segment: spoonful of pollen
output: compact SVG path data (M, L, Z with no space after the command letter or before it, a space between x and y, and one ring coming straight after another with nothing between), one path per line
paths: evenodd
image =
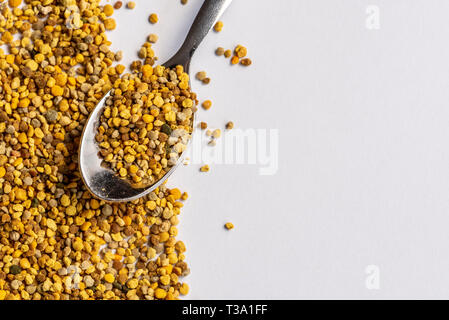
M232 0L205 0L191 27L185 40L178 52L162 66L152 67L144 64L138 78L127 74L104 96L91 113L84 128L80 143L79 154L79 167L83 181L90 192L100 199L110 202L123 202L135 200L148 194L157 188L174 172L181 162L193 132L196 95L191 92L188 73L191 59L196 49L229 5Z

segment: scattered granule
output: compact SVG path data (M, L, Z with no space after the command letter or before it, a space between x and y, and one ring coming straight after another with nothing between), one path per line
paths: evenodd
M206 130L208 126L206 122L201 122L200 125L201 130Z
M131 1L127 3L127 8L130 9L134 9L136 7L136 3L133 1Z
M203 81L207 76L206 72L205 71L201 71L196 74L196 79L200 81Z
M114 56L114 60L118 62L122 60L123 56L123 52L120 50L119 52L118 50Z
M188 2L188 0L181 0L181 4L186 5Z
M250 66L252 64L252 60L248 58L245 58L241 60L240 63L241 65L246 66Z
M213 26L215 32L221 32L224 24L223 23L222 21L218 21L214 26L214 28Z
M208 110L211 108L212 104L213 103L209 100L205 100L202 104L203 109Z
M147 56L147 48L145 47L141 47L141 48L138 52L138 57L142 59L145 59Z
M232 50L228 49L226 51L225 49L224 56L226 58L230 58L232 54Z
M182 295L187 295L189 291L189 287L187 283L183 283L180 288L179 290Z
M151 24L155 24L157 23L159 19L158 20L158 15L154 13L153 13L152 14L151 13L149 17L149 21Z
M117 1L116 3L115 1L114 8L115 9L117 10L121 8L123 4L122 1Z
M208 77L207 77L203 79L202 82L202 83L206 85L210 83L211 81L212 80Z
M220 136L221 138L221 130L219 129L217 129L212 132L212 137L215 139L219 138Z
M123 65L119 65L121 64L117 65L116 65L115 69L117 74L121 75L125 70L125 66Z
M158 299L165 299L167 294L168 293L164 290L160 288L158 288L154 290L154 296Z
M9 44L13 39L13 37L11 33L12 32L6 31L2 34L1 39L2 41Z
M57 85L54 85L51 89L51 91L52 95L56 97L57 96L62 96L64 91L63 88Z
M235 48L234 52L237 57L242 58L246 56L247 55L247 51L246 47L242 46L243 45L239 45Z
M234 128L234 123L231 121L230 121L225 125L227 126L225 126L227 130L230 130Z
M180 190L177 188L172 189L170 190L170 194L176 199L174 200L178 200L180 199L182 194Z
M113 6L109 4L106 4L104 7L103 11L107 17L109 17L113 15L114 11Z
M231 60L231 65L235 65L239 63L239 58L237 56L233 56Z
M219 56L223 56L225 52L225 49L221 47L218 47L215 52L216 55Z
M104 21L104 25L106 30L114 30L116 27L116 23L115 19L111 18L109 18Z
M234 227L233 223L229 222L225 224L225 228L228 230L234 229Z
M114 276L111 274L109 273L104 276L105 281L109 283L113 283L115 280Z
M209 172L210 170L210 169L209 165L205 165L201 167L200 170L202 172Z
M19 6L20 6L20 5L22 2L22 0L9 0L8 3L10 7L15 8Z
M158 40L158 36L155 34L150 34L148 37L148 42L152 43L153 44L157 42Z

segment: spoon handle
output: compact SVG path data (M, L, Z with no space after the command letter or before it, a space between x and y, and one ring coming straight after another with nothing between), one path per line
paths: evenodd
M197 48L213 26L232 1L233 0L205 0L196 17L182 46L174 56L168 61L164 65L168 67L173 67L177 65L183 65L188 72L190 60Z

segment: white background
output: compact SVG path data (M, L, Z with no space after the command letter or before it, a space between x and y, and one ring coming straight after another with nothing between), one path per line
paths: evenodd
M169 185L189 192L190 196L182 213L179 238L187 244L187 257L192 273L186 280L191 288L190 299L271 298L275 299L306 298L449 298L449 1L423 0L235 0L223 16L224 28L220 34L211 32L194 56L190 72L206 70L213 80L207 87L194 80L192 86L202 100L211 99L214 104L210 111L199 110L199 119L221 128L231 119L241 129L258 128L279 130L279 170L274 176L261 176L255 165L214 165L208 174L198 172L199 165L182 166L169 181ZM135 10L120 9L115 15L119 28L109 34L115 48L123 49L126 63L131 61L149 33L157 33L161 38L154 48L162 63L174 54L182 42L203 0L190 0L186 7L177 0L137 0ZM254 63L250 68L232 67L225 60L214 55L216 46L231 48L238 44L245 44ZM369 290L365 284L365 267L376 264L380 271L380 290ZM368 5L377 5L380 11L380 30L366 29ZM151 12L158 12L160 23L150 26L147 19ZM223 223L231 221L237 226L231 231L224 230Z

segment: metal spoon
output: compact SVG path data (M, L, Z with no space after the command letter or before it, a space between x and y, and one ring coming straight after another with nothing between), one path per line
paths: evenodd
M96 106L90 115L84 128L80 143L79 154L79 166L82 178L87 188L92 194L100 199L110 202L122 202L135 200L148 194L158 187L170 176L183 160L182 155L176 165L171 168L160 180L150 186L138 188L133 187L131 183L117 176L117 174L111 170L102 166L102 160L99 154L99 148L95 139L99 123L99 119L103 111L105 105L105 101L109 93L107 93ZM208 33L231 2L233 0L205 0L183 44L176 54L164 64L165 67L172 68L178 65L182 65L188 74L191 59L195 51Z

